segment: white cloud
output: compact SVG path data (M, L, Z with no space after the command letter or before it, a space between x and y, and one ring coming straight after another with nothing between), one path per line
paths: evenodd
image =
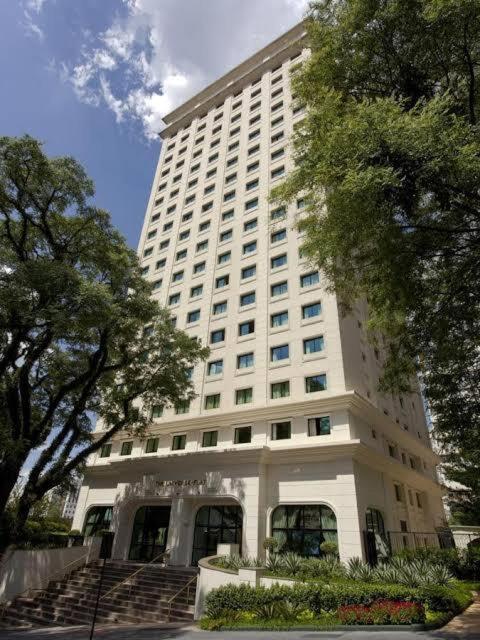
M36 21L43 8L46 0L26 0L23 4L23 18L24 16L23 26L27 34L28 35L32 35L36 37L40 40L44 40L44 33Z
M56 65L64 70L63 77L70 83L79 99L93 105L106 105L113 113L117 122L140 123L147 138L154 138L162 126L161 117L225 72L300 20L307 6L307 0L169 0L123 0L123 15L114 18L108 28L92 37L91 30L77 61ZM29 0L35 5L41 6L45 0Z

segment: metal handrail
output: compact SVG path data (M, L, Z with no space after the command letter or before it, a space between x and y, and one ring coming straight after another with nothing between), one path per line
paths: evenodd
M190 593L190 586L193 582L197 580L198 576L194 575L188 582L169 599L167 603L168 605L167 621L171 620L170 619L172 603L186 588L187 590L187 606L188 602Z
M113 586L110 590L100 597L100 600L104 599L114 591L123 585L129 580L138 574L142 571L147 567L161 558L169 554L171 550L167 549L160 554L134 572L128 576L118 584Z
M66 571L69 566L79 562L88 558L89 553L87 553L82 556L71 561L59 569L48 576L42 583L47 586L37 587L28 587L14 596L14 599L21 597L25 594L32 591L41 591L45 589L53 578L60 573L63 575L70 572ZM5 601L1 603L1 609L0 618L2 618L6 609L11 601Z

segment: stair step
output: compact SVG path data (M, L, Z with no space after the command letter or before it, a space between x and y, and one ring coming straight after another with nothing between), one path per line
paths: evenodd
M170 620L176 622L193 622L196 585L196 580L189 587L189 594L186 589L182 590L193 577L199 575L196 568L152 566L118 561L113 561L105 568L101 593L104 595L114 587L118 587L103 600L100 600L97 615L98 622L103 623L132 624ZM98 562L79 568L61 580L51 581L45 590L32 592L32 597L19 596L5 609L1 622L15 627L83 624L90 624L93 615L101 570L101 566ZM135 571L144 567L142 571L124 584L121 583ZM169 600L176 595L174 602L169 607Z

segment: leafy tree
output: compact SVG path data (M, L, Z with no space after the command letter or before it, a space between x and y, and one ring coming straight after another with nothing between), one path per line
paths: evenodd
M294 133L295 168L273 197L287 203L302 194L308 204L297 224L305 233L305 252L322 268L327 280L347 309L360 297L369 301L371 339L380 334L388 336L388 352L381 383L381 390L408 392L415 367L421 365L427 398L435 420L436 439L460 460L465 447L480 460L480 249L480 145L479 128L480 2L476 0L322 0L312 3L307 21L311 56L294 77L295 100L306 106L306 115Z
M13 536L19 537L32 506L53 487L66 484L93 453L120 431L142 435L149 424L151 405L176 403L194 396L188 370L207 353L196 340L175 329L166 310L150 297L152 286L142 277L136 255L112 226L107 213L89 203L95 188L81 166L73 158L47 158L37 140L26 138L0 138L0 515L4 516L7 503L26 459L33 453L33 466L18 498L14 530L3 536L4 545ZM100 417L101 429L92 434L93 415Z

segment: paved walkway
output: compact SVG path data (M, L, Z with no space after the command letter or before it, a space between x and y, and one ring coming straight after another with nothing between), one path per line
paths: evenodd
M307 631L299 632L203 632L192 626L183 626L176 624L150 625L100 625L96 627L94 638L100 640L270 640L372 640L372 631L339 631L317 632ZM414 632L406 631L374 632L374 640L480 640L480 600L477 601L443 628L433 632ZM10 630L0 629L0 640L88 640L90 631L86 626L58 627Z

